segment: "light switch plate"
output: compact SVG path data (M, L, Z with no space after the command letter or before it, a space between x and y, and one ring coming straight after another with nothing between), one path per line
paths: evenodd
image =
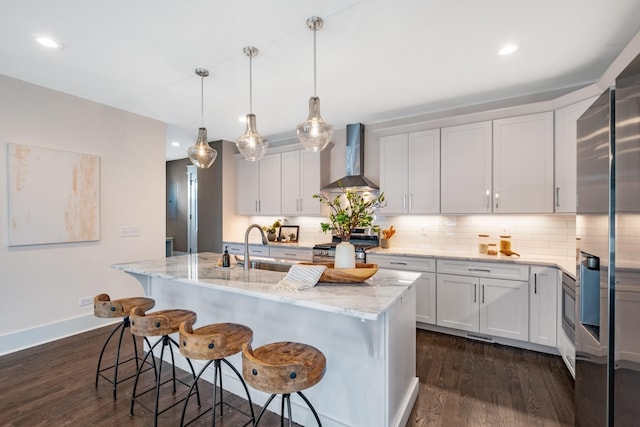
M120 228L120 237L135 237L139 235L139 228L136 226L123 226L121 227Z

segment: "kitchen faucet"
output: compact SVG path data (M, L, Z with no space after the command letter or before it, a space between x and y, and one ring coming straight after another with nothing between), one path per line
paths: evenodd
M245 232L244 243L244 262L243 267L244 271L248 271L250 269L249 250L248 236L251 229L255 228L259 230L261 234L262 238L262 245L268 245L268 240L266 235L260 225L256 224L252 224L248 226Z

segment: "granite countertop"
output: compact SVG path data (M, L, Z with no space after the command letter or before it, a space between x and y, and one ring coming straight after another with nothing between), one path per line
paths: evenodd
M246 272L232 261L232 268L224 269L215 266L222 254L212 253L198 253L129 263L113 264L112 268L129 273L174 281L178 284L182 283L201 286L314 309L341 314L368 320L376 320L409 290L415 280L420 276L416 273L381 269L372 277L365 282L357 284L330 284L320 283L313 287L302 291L291 291L273 288L287 273L253 269Z

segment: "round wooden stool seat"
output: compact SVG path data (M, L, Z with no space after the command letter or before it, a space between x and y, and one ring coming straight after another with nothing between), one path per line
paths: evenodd
M253 338L253 331L248 327L240 324L230 323L220 323L207 325L193 330L194 321L186 321L180 324L179 330L180 352L189 359L208 360L195 379L189 392L183 409L180 426L185 425L185 418L189 399L197 382L211 364L214 364L213 402L211 410L213 414L211 426L216 427L217 411L219 407L224 415L224 405L233 409L250 418L245 425L254 425L255 417L253 406L249 390L241 374L226 358L242 351L243 345L250 344ZM223 397L222 376L222 368L224 362L235 374L240 381L245 391L249 407L250 415L225 401ZM196 419L205 414L207 410L186 424L192 424Z
M243 325L232 323L223 323L207 325L193 330L193 323L183 322L179 327L180 336L181 352L187 357L191 359L206 360L213 360L222 359L238 353L242 350L242 345L246 343L251 343L253 338L253 333L251 329Z
M126 317L130 315L130 311L135 307L139 307L144 311L150 310L155 306L155 302L152 298L142 297L120 298L122 299L111 300L109 294L100 294L94 297L94 316L101 318L105 318Z
M195 322L197 318L196 313L192 311L183 309L174 309L162 310L150 313L146 313L139 307L135 307L130 311L131 333L138 336L165 336L179 331L179 327L181 323L186 321Z
M249 344L243 345L243 376L248 383L255 388L264 392L275 394L286 394L298 392L316 384L323 378L326 368L326 358L321 351L309 345L291 342L278 342L265 345L253 350Z

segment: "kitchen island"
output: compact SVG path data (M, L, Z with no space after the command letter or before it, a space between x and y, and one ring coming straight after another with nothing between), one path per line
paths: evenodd
M322 381L305 392L317 410L324 426L405 426L418 392L418 380L415 374L415 290L413 283L419 276L415 273L380 269L372 278L361 284L319 284L302 292L273 288L286 273L262 270L243 271L237 264L226 270L216 267L221 254L201 253L196 254L114 265L113 268L129 273L141 283L146 294L156 300L156 309L183 308L195 311L198 316L197 327L219 322L242 323L254 331L253 347L276 341L294 341L313 345L324 353L327 359L327 371ZM313 415L297 396L292 396L293 420L301 425L314 425ZM224 375L224 387L237 395L243 395L239 381L232 375ZM251 394L256 403L263 405L269 396L252 389ZM241 370L241 358L236 354L228 360ZM179 356L176 363L185 369L187 363ZM279 405L275 404L269 409L278 410ZM212 375L205 378L212 382Z

